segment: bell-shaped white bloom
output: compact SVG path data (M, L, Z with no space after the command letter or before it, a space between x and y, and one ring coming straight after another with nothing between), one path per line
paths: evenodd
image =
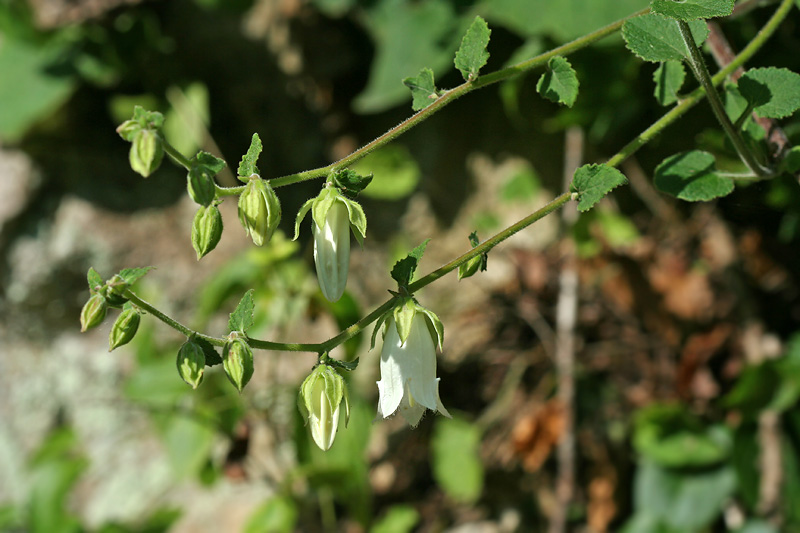
M314 239L314 255L318 280L322 292L326 299L332 302L338 301L341 297L346 286L349 267L350 249L350 216L347 208L343 202L334 201L326 213L324 223L320 226L316 221L312 220Z
M328 365L323 364L316 367L301 385L299 404L304 414L308 419L313 439L320 449L327 451L333 443L337 432L340 414L340 406L344 402L346 411L346 419L349 418L349 404L346 386L341 375Z
M396 326L394 317L388 318L380 362L381 381L377 382L379 393L378 416L386 418L398 411L412 427L417 426L426 409L437 411L450 419L452 417L442 404L439 395L439 380L436 376L436 354L434 341L427 323L428 319L424 313L416 312L413 317L406 341L402 342Z

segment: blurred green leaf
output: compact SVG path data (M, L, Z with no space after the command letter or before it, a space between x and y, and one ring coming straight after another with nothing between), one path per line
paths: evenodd
M683 0L679 1L671 0L652 0L652 11L669 17L675 19L687 21L692 20L713 18L727 16L732 13L734 6L734 0Z
M688 57L689 52L682 38L678 27L673 19L654 13L650 13L625 21L622 30L622 34L628 49L641 59L652 62L661 62L669 60L675 60L680 61ZM697 44L701 45L708 36L708 29L703 21L693 21L688 24Z
M251 516L244 528L243 533L291 533L295 528L299 512L295 503L292 499L284 496L277 496L269 499L256 509Z
M482 493L484 474L480 454L481 433L478 427L464 420L458 419L437 418L431 443L432 451L432 466L434 477L437 482L448 495L459 502L471 503L477 500Z
M684 533L701 531L719 517L725 504L731 496L736 486L736 476L734 470L728 467L698 471L682 471L663 468L648 460L643 460L638 467L634 483L634 505L637 513L642 512L656 518L663 524Z
M184 87L172 86L167 89L165 95L170 107L166 110L163 130L166 140L179 152L185 155L193 154L200 148L204 146L204 135L210 124L210 98L208 89L204 83L195 80Z
M352 169L362 175L373 174L373 179L369 187L363 190L361 194L366 197L381 200L396 200L410 195L416 188L421 176L420 168L407 149L403 145L393 144L375 150L353 166Z
M499 196L502 201L507 203L526 202L534 198L541 189L542 185L539 177L533 168L526 166L509 177L500 190Z
M733 179L717 174L715 159L713 155L704 151L694 150L673 155L662 161L654 171L654 184L658 190L686 201L707 201L730 194L734 189Z
M398 81L427 67L438 73L452 67L451 58L458 44L459 35L455 33L458 23L451 3L445 0L430 0L423 2L409 2L405 0L386 0L375 3L363 13L363 25L372 37L376 48L366 88L353 100L353 108L360 113L377 113L407 100L407 89Z
M371 526L370 533L410 533L420 520L420 515L414 508L409 505L400 505L391 506L384 515Z
M163 440L172 469L178 479L187 479L199 474L209 457L216 433L215 428L210 424L210 420L204 420L200 412L175 412L164 425Z

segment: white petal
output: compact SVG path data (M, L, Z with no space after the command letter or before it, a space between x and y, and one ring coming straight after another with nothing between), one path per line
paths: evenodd
M325 395L321 395L320 407L310 414L310 426L313 439L320 449L327 451L331 446L335 438L338 427L339 415L339 406L331 414L330 405Z
M318 280L323 294L329 301L334 302L340 299L346 286L349 267L350 243L350 227L348 209L340 202L336 201L331 205L322 228L312 221L312 225L314 236L314 254Z
M424 316L419 312L413 320L410 333L405 345L406 350L405 365L408 370L406 374L409 378L409 387L415 401L432 410L437 410L436 393L436 356L434 343L426 324Z
M405 393L404 383L406 379L401 364L404 357L403 347L399 345L399 337L396 331L394 320L390 318L386 337L382 348L380 366L381 379L378 384L379 390L379 411L384 417L388 417L396 411Z
M436 396L437 408L438 412L448 418L453 418L443 405L440 399L439 394L439 383L440 379L437 377L435 387L436 385Z

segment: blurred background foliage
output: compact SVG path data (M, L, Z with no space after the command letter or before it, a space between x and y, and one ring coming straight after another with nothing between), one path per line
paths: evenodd
M556 447L567 431L576 443L574 487L566 516L570 531L767 533L800 529L800 190L789 176L744 188L714 204L686 205L657 194L650 183L652 170L666 155L698 146L722 158L736 157L702 104L622 166L631 183L565 231L553 215L490 254L488 272L468 281L442 280L419 297L443 318L447 333L440 369L442 399L455 418L428 417L413 431L397 420L373 422L377 357L358 336L334 355L363 362L351 377L352 417L327 454L315 448L295 407L297 386L314 363L314 354L257 353L256 376L241 397L218 371L209 371L200 389L193 393L176 374L174 359L183 338L147 317L134 343L109 355L103 348L110 324L81 337L77 332L88 266L107 276L125 266L158 266L137 288L142 296L194 328L218 335L241 293L255 288L257 338L317 342L328 338L385 299L391 263L425 238L433 237L422 271L466 251L471 230L486 238L561 192L566 130L581 131L584 161L602 161L665 112L653 96L653 66L640 63L613 36L569 58L581 80L577 105L563 110L535 94L536 75L521 77L469 96L355 166L376 178L362 196L371 229L365 248L354 252L348 293L336 305L324 301L315 283L307 233L294 243L280 233L263 249L248 247L230 201L222 205L227 230L219 249L197 264L188 237L194 206L185 198L182 172L167 164L145 181L127 167L127 147L113 130L138 105L165 113L167 139L187 155L204 148L234 167L257 131L264 142L260 169L267 178L324 165L374 138L410 114L410 97L400 80L430 66L441 88L460 83L451 58L468 23L479 13L492 27L488 72L563 43L646 6L647 0L174 0L0 0L0 415L0 529L31 532L286 531L545 531L558 505ZM573 253L579 281L574 405L559 405L553 348L560 273ZM800 13L795 11L752 63L800 70ZM723 30L736 50L745 46L771 12L766 6L724 21ZM288 234L297 208L320 184L308 183L279 190ZM800 135L797 122L789 119L784 130L796 144ZM575 412L575 428L565 425L564 409ZM235 184L227 169L218 177L222 186Z

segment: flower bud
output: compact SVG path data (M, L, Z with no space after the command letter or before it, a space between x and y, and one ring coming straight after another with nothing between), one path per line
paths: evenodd
M197 254L197 259L200 259L214 249L220 240L223 228L222 217L217 205L211 205L207 207L200 206L193 220L191 238L193 247Z
M322 227L312 220L314 239L314 255L317 275L321 291L327 300L335 302L340 299L346 286L349 266L350 248L350 222L347 208L342 202L333 202L326 214Z
M163 158L164 152L161 140L157 132L150 129L142 129L134 137L129 154L129 160L132 169L146 178L159 167Z
M109 337L109 351L112 351L118 347L129 343L134 337L138 329L140 322L140 315L138 311L132 307L127 306L120 314L112 327Z
M483 256L479 255L472 258L465 263L461 264L458 268L458 280L473 276L481 267L483 260Z
M340 406L343 399L345 404L345 425L349 418L349 403L346 386L342 377L337 371L327 364L319 364L304 381L300 388L299 404L301 411L307 417L313 439L320 449L326 451L331 447L336 435L340 414Z
M107 302L104 296L99 293L94 293L83 307L80 318L81 324L81 332L84 332L100 324L105 318L108 306Z
M197 203L203 206L208 206L212 203L216 196L216 188L214 180L205 166L195 166L189 172L187 176L187 190L191 198Z
M246 231L256 245L260 246L269 241L280 221L281 211L279 200L268 182L254 175L247 184L244 192L240 195L238 207L239 219Z
M198 387L202 381L206 362L204 353L201 346L190 339L185 342L181 347L178 354L176 363L178 371L182 379L194 389Z
M240 393L252 377L254 371L253 354L251 349L244 338L234 338L225 345L223 352L223 366L228 377Z

